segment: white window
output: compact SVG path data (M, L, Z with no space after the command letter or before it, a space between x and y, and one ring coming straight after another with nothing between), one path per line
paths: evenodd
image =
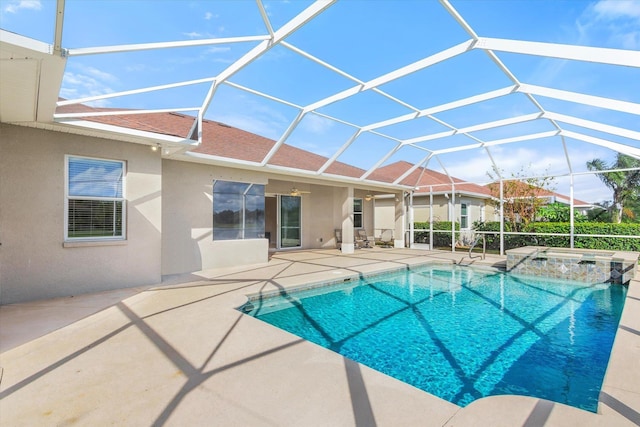
M359 198L354 198L354 228L362 228L363 226L363 199Z
M461 203L460 226L461 229L467 229L469 228L468 217L468 207L467 203Z
M65 240L123 240L125 236L125 228L126 206L124 190L124 178L126 174L126 166L124 161L117 161L74 156L66 156L65 197Z

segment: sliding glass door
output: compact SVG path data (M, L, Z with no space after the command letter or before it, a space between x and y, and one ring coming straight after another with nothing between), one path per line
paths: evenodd
M280 199L279 208L279 248L290 248L301 247L301 198L298 196L290 196L282 195L278 198Z

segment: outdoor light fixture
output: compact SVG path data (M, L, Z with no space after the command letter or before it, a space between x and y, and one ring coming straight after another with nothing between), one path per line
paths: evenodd
M365 199L366 201L370 201L373 197L374 196L370 194L366 194L368 195L365 195Z
M310 191L306 191L300 190L296 187L295 186L291 188L290 193L289 191L290 196L299 196L303 194L310 194Z
M161 146L160 147L160 143L156 143L156 144L151 146L151 150L155 152L159 150Z

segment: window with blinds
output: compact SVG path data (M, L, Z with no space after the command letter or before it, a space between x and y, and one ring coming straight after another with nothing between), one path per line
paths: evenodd
M76 240L121 239L125 237L125 221L126 209L124 191L125 162L73 156L66 156L66 198L65 209L66 213L65 240Z

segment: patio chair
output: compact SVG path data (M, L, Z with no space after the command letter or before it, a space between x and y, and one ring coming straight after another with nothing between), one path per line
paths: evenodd
M337 249L341 250L342 242L342 230L340 229L335 229L334 231L336 246Z
M386 247L393 247L393 230L389 229L384 229L381 234L380 239L381 246Z
M372 247L367 235L366 230L362 229L358 229L356 235L355 239L356 247L361 248L370 248Z

